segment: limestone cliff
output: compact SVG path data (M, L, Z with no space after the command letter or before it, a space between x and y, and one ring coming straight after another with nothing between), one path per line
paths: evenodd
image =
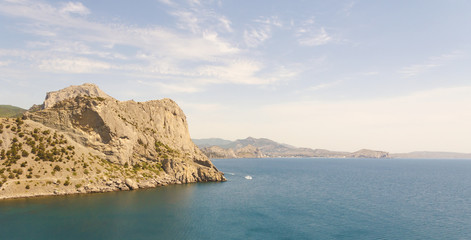
M122 102L110 97L93 84L86 84L79 86L72 86L59 91L48 93L45 101L40 110L26 112L21 125L17 124L14 131L3 129L1 149L7 151L20 146L29 156L24 157L10 151L4 159L3 165L10 165L8 169L22 169L21 164L32 168L30 178L20 174L10 178L4 178L0 193L8 193L3 198L10 196L61 194L79 192L109 191L163 185L171 183L183 183L213 181L225 181L224 176L199 149L190 138L187 121L183 112L174 101L167 99L139 102L130 101ZM58 185L48 186L40 180L68 181L73 187ZM59 166L55 169L69 169L70 174L48 169L55 165ZM17 191L14 181L19 181L23 189ZM14 125L9 119L3 119L6 125ZM29 189L25 190L23 185L28 183ZM32 187L33 179L38 186Z

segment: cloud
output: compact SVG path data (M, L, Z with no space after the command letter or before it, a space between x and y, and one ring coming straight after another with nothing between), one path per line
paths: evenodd
M177 5L173 5L174 10L170 11L170 14L177 18L178 22L177 26L181 29L188 30L193 33L216 32L233 32L232 23L226 16L218 14L211 9L206 8L205 6L198 1L190 1L191 8L184 8Z
M176 4L170 0L157 0L160 2L169 6L173 6Z
M333 36L326 32L325 27L324 27L317 24L314 17L310 17L299 24L298 26L293 20L291 24L295 29L295 35L297 39L299 44L303 46L319 46L327 44L332 42L335 40Z
M283 26L280 20L275 16L271 17L261 17L254 20L253 21L254 24L248 27L248 29L244 30L244 40L247 46L253 48L257 47L267 40L271 38L273 33L273 29L277 27L279 28Z
M333 40L332 36L329 35L323 27L321 27L317 32L311 31L313 30L301 29L299 30L298 35L300 36L298 40L299 44L305 46L319 46L324 45L332 41Z
M83 5L82 3L78 2L67 2L64 7L63 6L60 10L60 12L65 13L72 13L82 15L86 15L90 14L90 10Z
M24 0L20 2L0 2L0 14L12 20L12 29L28 34L33 37L24 41L22 49L0 49L0 61L7 64L12 73L8 74L18 80L23 72L25 78L33 76L37 79L51 78L51 74L99 74L104 77L117 76L135 81L140 80L140 84L148 84L166 93L190 93L203 92L210 84L231 84L264 86L291 79L299 74L299 68L284 64L275 64L254 59L242 48L244 44L231 42L224 37L234 31L231 20L207 7L205 2L194 3L189 7L181 7L181 2L166 1L170 15L176 18L179 29L157 25L140 26L94 18L93 11L80 2L70 2L54 4L40 1ZM257 39L249 45L254 46L268 40L274 29L284 26L277 17L261 17L252 21L255 30L246 37ZM265 36L260 32L254 33L258 29L268 31ZM22 69L30 69L28 77Z
M41 36L53 36L64 41L82 41L90 43L96 43L131 46L151 52L156 52L177 58L187 59L194 58L202 60L212 59L210 58L235 53L239 50L231 44L219 37L217 33L208 31L198 35L179 33L166 28L156 26L144 28L120 24L107 24L90 21L80 16L64 15L61 9L56 8L48 4L25 1L20 4L0 4L0 13L7 15L31 20L31 24L23 31L28 31L33 34L44 32L48 33Z
M108 70L113 67L109 64L104 62L96 61L85 58L74 58L70 59L54 59L42 60L38 67L42 71L54 72L63 73L90 73L97 72L103 70Z
M444 54L439 56L431 57L424 63L420 64L416 64L402 68L399 72L401 74L403 78L409 78L414 77L431 70L442 66L453 60L457 59L463 55L462 52L458 51L454 51L448 54Z
M265 27L257 29L253 29L247 30L244 31L244 39L247 46L252 47L256 47L263 43L263 42L271 37L271 28L266 26Z

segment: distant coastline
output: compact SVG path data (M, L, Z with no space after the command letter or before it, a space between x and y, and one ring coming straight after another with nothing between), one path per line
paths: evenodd
M322 158L394 158L417 159L471 159L471 153L442 152L426 151L417 151L406 153L390 153L385 151L377 150L363 149L353 152L334 151L323 149L300 148L285 144L276 142L266 138L257 138L247 137L249 138L232 141L218 138L198 139L192 139L195 143L203 152L209 158L215 159L236 158Z

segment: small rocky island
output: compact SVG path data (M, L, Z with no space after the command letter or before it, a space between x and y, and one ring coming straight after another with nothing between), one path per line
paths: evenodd
M195 182L225 181L223 173L219 171L191 140L185 115L176 103L169 99L156 100L145 102L126 101L122 102L110 97L93 84L83 84L48 93L43 104L34 106L20 118L0 118L0 199L52 195L116 191Z

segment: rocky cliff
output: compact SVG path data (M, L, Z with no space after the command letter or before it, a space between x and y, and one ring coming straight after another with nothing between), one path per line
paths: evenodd
M97 192L152 187L174 183L183 183L213 181L225 181L224 176L199 149L190 138L187 121L183 112L175 102L169 99L156 100L147 102L119 101L109 96L92 83L79 86L72 86L59 91L48 93L43 105L25 113L24 120L1 119L3 129L0 146L3 152L0 171L2 175L0 198L85 192Z

